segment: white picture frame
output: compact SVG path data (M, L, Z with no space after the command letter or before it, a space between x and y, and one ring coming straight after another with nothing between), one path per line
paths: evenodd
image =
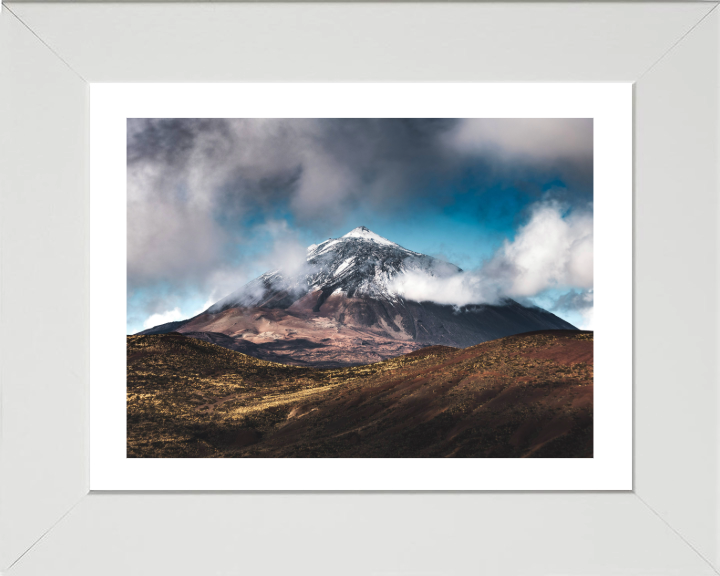
M93 344L90 356L90 490L607 490L632 489L632 254L626 247L632 244L632 85L628 83L541 84L505 83L444 83L426 84L364 83L120 84L104 83L91 86L90 119L90 295L90 337ZM443 114L456 117L593 118L593 221L594 313L593 458L463 458L439 460L432 458L127 458L126 411L127 194L127 118L226 118L411 117L441 118Z
M298 573L303 574L716 574L720 564L718 385L717 244L719 60L720 18L716 2L513 4L39 4L10 2L0 12L0 185L2 442L0 488L0 570L12 574ZM595 81L634 82L635 108L634 274L634 490L622 492L282 493L89 493L88 460L89 307L88 84L102 82L322 81L401 82Z

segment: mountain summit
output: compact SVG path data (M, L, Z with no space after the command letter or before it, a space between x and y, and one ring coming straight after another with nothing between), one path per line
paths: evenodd
M317 309L329 296L366 297L397 302L400 296L393 282L401 273L413 271L434 275L440 273L456 273L462 270L456 266L407 249L376 234L365 227L358 227L342 237L309 246L307 250L307 260L300 273L290 276L280 270L267 272L210 307L206 312L217 313L232 307L263 306L274 308L287 308L301 296L318 291Z
M203 313L179 326L173 325L174 330L258 357L288 363L321 366L337 366L368 363L410 352L424 346L441 345L463 348L489 340L528 331L554 329L575 329L572 325L543 309L525 306L507 298L496 305L480 304L460 307L407 300L397 288L396 281L401 274L409 272L438 276L457 274L463 270L453 264L407 249L361 226L340 237L307 247L306 262L299 262L292 273L276 270L265 273L214 304ZM158 327L144 333L160 333L164 328Z
M348 233L343 236L343 238L357 238L369 240L381 244L396 246L398 245L374 233L364 226L359 227L354 229Z

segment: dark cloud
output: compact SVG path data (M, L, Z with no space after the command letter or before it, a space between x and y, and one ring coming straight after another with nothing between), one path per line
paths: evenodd
M573 189L592 190L593 155L593 120L580 118L556 119L521 118L507 119L470 119L462 121L449 137L447 142L460 154L491 157L501 164L512 165L517 169L547 174L558 173Z
M225 135L223 139L217 139L218 144L229 141L225 121L220 119L128 119L127 160L129 166L140 161L150 161L161 162L169 166L176 166L184 164L188 159L189 155L196 143L200 134L214 132Z

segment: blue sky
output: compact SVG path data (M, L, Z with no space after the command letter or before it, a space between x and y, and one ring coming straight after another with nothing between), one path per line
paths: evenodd
M296 246L305 246L342 235L361 224L406 248L447 259L472 274L498 276L495 283L511 297L540 305L579 326L592 325L592 122L584 119L501 120L269 120L136 119L128 121L128 334L148 326L191 316L263 272Z

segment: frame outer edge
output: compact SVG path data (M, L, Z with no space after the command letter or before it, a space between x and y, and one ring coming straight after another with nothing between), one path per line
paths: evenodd
M20 51L17 46L30 46L29 30L20 30L18 21L13 23L9 11L0 9L0 83L3 87L4 98L0 102L0 119L4 127L19 121L18 117L28 118L38 100L48 106L47 114L51 108L54 112L50 124L64 124L66 129L72 131L73 118L78 122L75 127L84 126L83 136L76 133L72 141L72 149L67 149L68 142L61 139L62 130L58 130L48 138L47 126L41 127L37 119L30 121L35 134L41 134L49 141L41 145L45 153L62 144L64 158L77 158L82 174L70 175L70 163L62 168L58 163L54 168L61 181L53 187L57 191L63 190L71 193L83 189L83 201L87 207L87 177L86 173L87 119L86 115L87 94L86 85L76 77L72 83L68 78L69 70L60 71L56 58L51 58L36 46ZM27 176L27 181L33 181L32 190L40 190L34 183L42 179L49 182L50 176L33 174L24 163L20 148L10 141L9 130L0 134L0 240L0 276L2 282L0 294L0 325L3 348L5 352L3 364L10 363L14 367L17 361L6 352L14 347L5 347L5 328L10 321L5 313L13 301L7 294L6 288L8 271L5 255L12 249L14 242L9 231L17 231L19 225L11 220L21 220L31 206L22 206L23 199L13 194L14 187ZM17 545L6 537L9 517L7 509L9 484L6 477L13 474L11 452L7 448L8 440L12 441L14 430L6 424L6 414L9 414L14 401L13 394L17 391L13 383L13 374L3 366L0 370L0 406L2 421L0 457L3 473L0 484L0 568L6 567L23 547ZM79 365L79 372L65 382L74 393L81 388L87 383L87 351L88 345L87 322L87 263L86 258L83 264L74 263L82 281L77 286L83 293L84 304L73 301L81 312L84 327L78 327L77 333L83 341L81 356L86 360ZM83 470L82 474L74 476L75 488L70 489L68 482L59 482L57 477L49 478L54 485L51 491L54 497L60 495L68 511L84 498L87 491L87 461L81 457L76 470ZM34 94L32 104L12 84L17 81L25 87L42 85L53 90L54 95L59 96L54 103L48 93L43 99ZM714 538L714 548L709 549L716 568L720 563L718 552L720 545L720 533L717 526L717 519L720 512L717 503L720 499L720 489L716 484L714 496L716 505L712 508L715 522L712 534ZM671 527L677 527L680 535L684 530L682 523L672 518L672 506L665 506L649 497L654 510L658 510L662 518L670 518ZM720 454L720 444L717 426L715 426L715 441L711 455L716 478ZM719 51L717 30L718 24L718 10L708 17L709 26L714 26L714 51ZM60 103L64 97L72 98L82 101L85 113L77 114L77 102L68 107ZM715 85L713 94L716 113L718 104L717 78L720 74L720 68L715 57L714 71ZM53 510L47 517L53 516L58 522L63 516L62 507L56 503L50 503ZM720 406L716 393L711 404L717 416ZM720 146L716 118L714 135L716 151ZM25 502L30 502L30 509L38 510L41 502L32 502L32 497ZM717 303L714 307L715 327L720 323ZM644 482L636 486L636 494L642 494L646 486ZM87 439L83 432L79 437L86 451ZM14 66L19 60L26 68L21 72ZM41 211L42 217L48 219L52 228L52 219L47 212ZM718 177L715 169L714 190L718 192ZM63 85L68 94L57 92L59 85ZM717 266L717 254L720 250L715 248L713 261ZM76 145L79 140L83 142L82 154ZM43 524L49 527L45 533L52 528L52 519ZM641 478L646 474L646 469L642 468L638 472ZM87 233L87 219L85 215L83 233ZM714 214L715 222L720 215L720 211L716 209ZM702 28L696 32L691 32L692 36L704 33ZM643 89L650 83L641 78ZM56 256L60 250L52 247L52 254ZM50 268L57 269L57 264L50 263ZM29 272L32 277L37 277L38 272ZM34 243L28 251L38 249ZM86 248L79 251L84 256L87 252ZM665 64L661 63L657 68L661 71ZM77 491L77 485L84 485L83 489ZM10 273L17 263L13 260ZM717 366L713 366L713 373L717 374ZM32 78L33 68L38 77ZM80 214L76 205L74 215ZM654 73L647 73L651 81ZM30 536L25 543L33 541ZM68 114L68 108L72 110L72 115ZM685 49L680 45L678 52ZM669 61L676 55L669 55ZM48 77L42 77L47 71ZM80 242L86 245L86 239ZM88 414L82 413L82 419ZM12 388L12 393L5 393Z
M716 7L636 82L635 217L635 403L635 442L634 491L638 497L717 571L720 566L720 396L719 391L720 295L720 193L720 11Z
M0 124L0 265L2 270L0 292L0 381L2 397L0 463L0 568L6 568L18 559L88 492L88 250L88 86L6 7L0 14Z

